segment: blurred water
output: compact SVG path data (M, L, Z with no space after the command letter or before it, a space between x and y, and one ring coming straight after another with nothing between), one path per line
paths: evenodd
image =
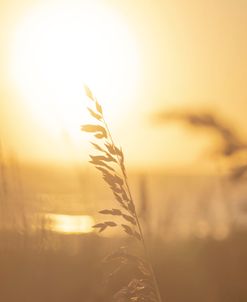
M144 231L163 240L194 238L200 238L213 237L217 239L224 239L235 229L245 229L247 225L246 196L245 184L232 184L226 177L213 175L168 175L160 173L153 174L152 173L130 173L129 182L134 198ZM110 190L98 173L83 171L78 175L78 170L58 169L53 168L52 173L47 169L23 169L18 181L13 177L13 173L8 173L4 183L5 188L1 190L1 226L9 228L25 229L35 225L39 228L47 225L53 231L76 232L90 232L93 224L103 219L102 215L97 214L99 210L118 207Z

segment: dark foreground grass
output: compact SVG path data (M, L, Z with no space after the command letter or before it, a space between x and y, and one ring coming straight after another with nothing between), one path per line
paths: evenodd
M0 253L0 301L7 302L69 302L107 302L111 301L113 293L122 286L122 282L129 277L127 272L119 278L115 278L109 284L105 284L105 264L100 262L104 255L120 244L119 239L115 238L101 238L94 234L86 235L61 235L53 233L45 235L27 235L10 232L1 232L0 237L1 242ZM162 294L166 301L181 302L247 302L247 289L246 285L247 275L247 234L243 232L236 232L222 242L211 239L194 239L183 241L163 242L157 239L149 243L152 261Z

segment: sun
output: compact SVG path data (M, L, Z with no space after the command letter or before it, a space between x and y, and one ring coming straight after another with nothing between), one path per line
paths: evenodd
M136 39L132 36L131 31L123 17L117 12L100 2L71 1L66 4L57 2L36 6L31 9L19 20L13 35L10 54L10 77L23 99L25 104L32 113L34 118L45 128L55 135L64 130L72 137L80 137L79 126L84 120L85 106L83 99L83 84L89 86L100 99L108 115L117 121L121 112L129 110L136 93L139 71L138 49Z

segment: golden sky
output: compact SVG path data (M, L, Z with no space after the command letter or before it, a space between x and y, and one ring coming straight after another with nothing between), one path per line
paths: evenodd
M0 5L0 119L0 127L1 140L5 147L25 160L38 161L58 161L72 158L83 161L88 157L87 142L79 130L79 124L84 122L83 108L87 106L83 93L83 82L90 85L102 101L114 135L124 148L129 165L152 167L189 167L201 160L201 155L210 144L207 136L195 135L179 126L172 124L161 126L152 124L152 114L162 110L207 108L221 113L247 134L246 127L247 91L245 82L247 77L247 2L243 0L171 0L163 1L123 0L75 1L1 0Z

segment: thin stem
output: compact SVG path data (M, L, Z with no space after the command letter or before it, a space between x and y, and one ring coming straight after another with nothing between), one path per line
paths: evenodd
M148 261L149 269L151 273L152 277L156 292L157 297L159 302L162 302L158 284L155 273L154 272L150 257L146 244L140 223L136 211L135 206L134 209L134 213L138 228L142 241L142 242L144 249L145 254ZM132 196L127 179L125 177L125 181L128 192L132 203L134 204L134 202Z

